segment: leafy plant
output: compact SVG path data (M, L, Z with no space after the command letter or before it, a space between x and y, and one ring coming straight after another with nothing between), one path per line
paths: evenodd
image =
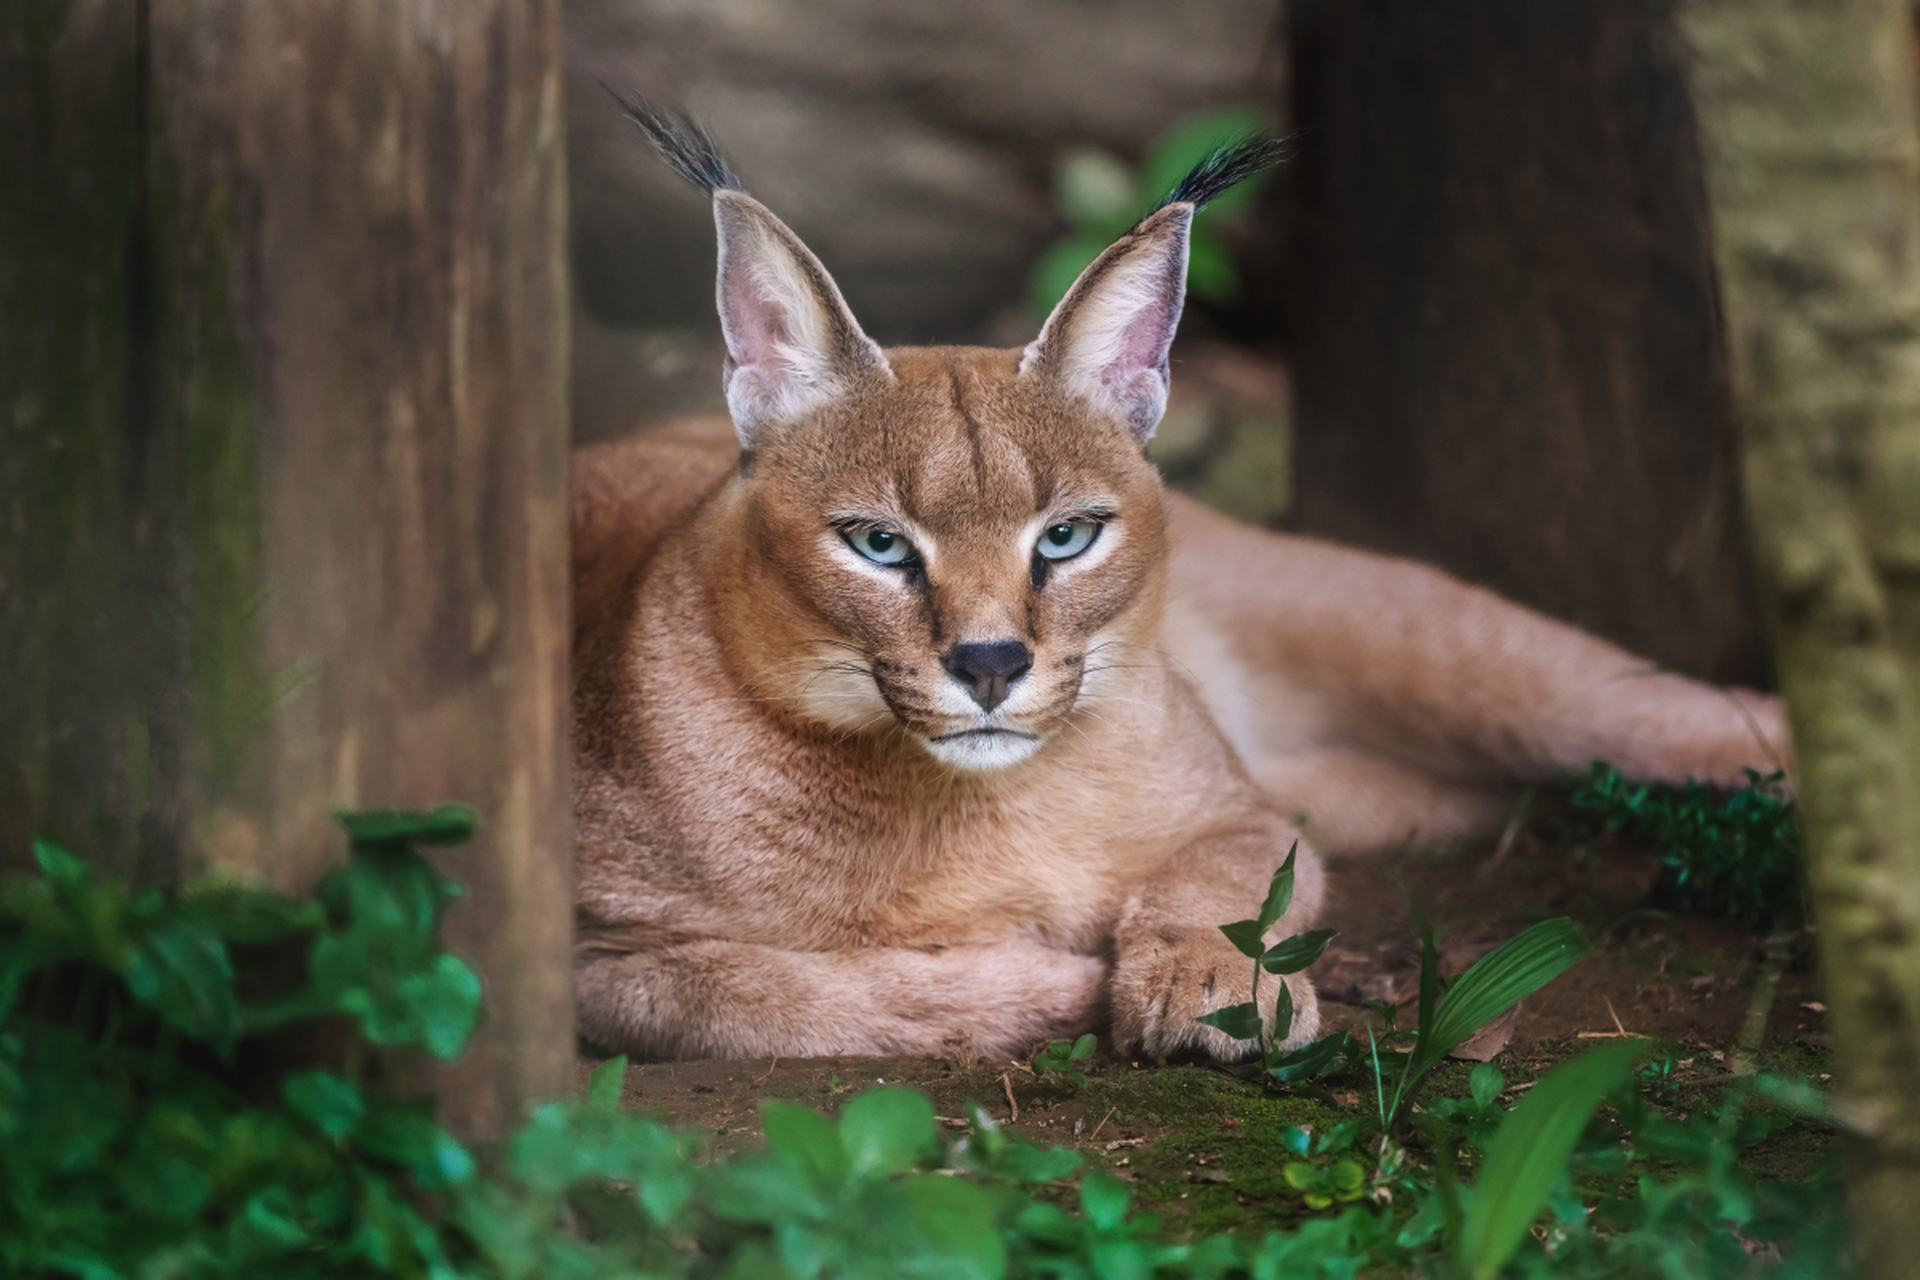
M1571 922L1563 917L1538 923L1494 950L1442 988L1432 925L1414 903L1423 946L1416 1029L1396 1034L1393 1009L1375 1002L1387 1036L1412 1037L1408 1048L1382 1047L1369 1022L1365 1046L1348 1033L1334 1033L1290 1052L1280 1048L1294 1016L1288 988L1281 986L1270 1028L1258 1011L1261 972L1285 975L1305 969L1322 955L1335 934L1326 929L1290 936L1268 947L1263 938L1291 904L1297 843L1273 877L1257 917L1220 926L1222 932L1253 964L1252 1000L1217 1010L1196 1019L1236 1038L1255 1040L1259 1049L1254 1069L1269 1084L1286 1084L1322 1075L1342 1059L1367 1062L1372 1068L1381 1129L1389 1135L1403 1119L1422 1080L1446 1056L1513 1005L1552 981L1590 949Z
M1535 924L1481 958L1442 989L1433 928L1416 903L1413 909L1423 945L1416 1024L1409 1049L1382 1049L1369 1024L1369 1061L1373 1067L1381 1129L1391 1132L1404 1117L1424 1077L1450 1053L1509 1008L1556 978L1591 949L1568 918L1556 918Z
M1300 1194L1309 1209L1325 1209L1336 1203L1359 1200L1365 1193L1368 1173L1365 1165L1349 1156L1356 1134L1353 1124L1334 1125L1316 1138L1306 1126L1290 1126L1282 1132L1282 1144L1297 1158L1283 1165L1282 1175L1288 1185Z
M227 884L184 895L134 894L49 842L35 845L40 876L0 888L0 1260L7 1275L240 1274L287 1265L286 1274L336 1274L409 1256L438 1266L445 1252L411 1201L415 1190L444 1195L472 1179L474 1160L404 1088L408 1050L447 1059L463 1047L478 1019L481 985L471 969L439 947L439 915L458 889L412 852L413 843L464 840L476 823L470 811L451 806L426 814L357 815L345 819L353 856L324 880L314 902L292 902L263 891ZM276 1044L297 1033L313 1046L340 1045L332 1065L263 1081L256 1075Z
M1050 1074L1071 1082L1077 1087L1084 1088L1089 1080L1081 1065L1091 1060L1097 1049L1097 1038L1089 1032L1071 1042L1064 1040L1052 1041L1033 1057L1031 1067L1037 1077L1044 1077Z
M1441 1099L1433 1103L1428 1111L1437 1118L1459 1125L1470 1143L1482 1147L1508 1113L1497 1101L1506 1084L1503 1074L1490 1061L1477 1064L1469 1077L1469 1096L1461 1099Z
M1288 1052L1280 1048L1293 1022L1294 1009L1288 987L1281 983L1270 1025L1260 1011L1261 973L1284 975L1304 970L1322 955L1336 933L1330 930L1315 930L1287 937L1269 947L1264 937L1290 907L1294 889L1297 840L1271 879L1267 894L1256 918L1221 925L1220 930L1253 965L1251 1000L1202 1014L1197 1020L1234 1038L1257 1042L1259 1068L1266 1078L1282 1082L1312 1074L1341 1050L1338 1045L1323 1054L1319 1042Z
M229 885L184 894L132 893L51 845L39 847L40 875L0 885L0 1274L22 1278L429 1277L433 1280L905 1277L1150 1277L1160 1280L1376 1274L1749 1277L1756 1267L1740 1240L1776 1243L1805 1275L1844 1276L1847 1256L1837 1182L1776 1183L1743 1170L1740 1153L1827 1110L1805 1081L1752 1077L1703 1114L1671 1120L1639 1097L1625 1044L1562 1066L1502 1116L1499 1072L1480 1067L1455 1119L1492 1126L1476 1180L1461 1184L1438 1126L1428 1132L1432 1162L1356 1122L1284 1133L1281 1179L1320 1215L1257 1239L1168 1240L1120 1179L1084 1166L1075 1152L1032 1147L976 1109L963 1136L944 1135L925 1096L895 1087L850 1097L836 1119L779 1101L763 1105L766 1149L713 1159L701 1138L620 1109L623 1060L596 1069L583 1099L543 1105L499 1148L473 1153L442 1129L405 1079L413 1055L456 1052L478 1018L478 983L438 943L439 916L455 889L416 854L417 843L463 838L472 815L446 810L349 819L353 855L311 903ZM1279 919L1291 884L1278 874L1259 915ZM1478 966L1435 997L1435 1028ZM1266 962L1265 928L1237 933ZM1575 1195L1574 1172L1614 1189ZM1543 1206L1550 1210L1541 1248L1527 1245ZM1615 1110L1594 1117L1609 1089Z
M1036 313L1044 316L1058 303L1084 268L1166 195L1196 165L1220 146L1268 127L1265 115L1248 107L1210 111L1187 120L1159 137L1137 169L1105 151L1086 147L1066 152L1055 169L1056 206L1071 229L1069 236L1048 249L1034 269L1031 296ZM1194 221L1189 248L1188 289L1198 297L1230 301L1240 284L1219 227L1249 206L1262 180L1257 176L1218 196Z
M1804 912L1797 806L1785 793L1784 773L1763 775L1748 769L1748 785L1721 795L1693 781L1681 787L1631 783L1609 764L1595 761L1587 777L1574 786L1569 801L1577 809L1592 813L1602 829L1658 846L1673 889L1687 906L1697 911L1766 924L1797 921Z

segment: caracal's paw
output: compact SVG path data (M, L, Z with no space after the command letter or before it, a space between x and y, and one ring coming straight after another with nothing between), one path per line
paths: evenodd
M1215 931L1137 937L1122 947L1116 961L1110 994L1115 1043L1120 1053L1158 1060L1201 1057L1223 1062L1243 1061L1259 1052L1256 1040L1238 1039L1196 1020L1202 1015L1252 999L1253 963ZM1283 977L1261 974L1259 997L1262 1015L1270 1029L1282 984L1291 996L1294 1017L1281 1042L1290 1049L1305 1044L1317 1034L1321 1020L1312 983L1299 973Z

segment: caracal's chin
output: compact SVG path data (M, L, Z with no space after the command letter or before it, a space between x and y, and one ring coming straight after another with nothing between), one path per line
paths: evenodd
M936 759L953 768L969 771L989 771L1007 768L1028 758L1042 745L1042 738L1037 735L1008 729L965 729L933 737L915 736Z

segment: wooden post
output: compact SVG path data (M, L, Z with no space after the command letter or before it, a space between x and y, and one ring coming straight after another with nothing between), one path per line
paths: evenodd
M1288 6L1299 156L1289 173L1297 224L1292 299L1297 398L1293 527L1434 562L1687 673L1740 683L1761 680L1765 670L1745 553L1735 453L1693 116L1674 40L1670 0L1487 0L1383 5L1362 0L1296 0Z
M1883 1280L1912 1275L1920 1244L1920 800L1920 134L1916 134L1913 12L1906 0L1687 0L1681 8L1694 66L1756 549L1770 597L1782 685L1789 701L1839 1096L1856 1125L1848 1169L1850 1205L1868 1275Z
M480 842L444 859L470 893L449 919L450 942L483 972L489 1009L481 1039L443 1081L448 1117L468 1135L492 1134L526 1103L567 1089L573 1052L569 965L565 496L567 317L559 0L347 0L323 6L246 0L0 3L0 445L0 858L17 863L35 833L149 878L240 873L300 892L344 851L331 810L469 802L486 822Z

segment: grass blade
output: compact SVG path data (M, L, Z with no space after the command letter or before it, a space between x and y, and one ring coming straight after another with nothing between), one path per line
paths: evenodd
M1459 1234L1459 1259L1469 1280L1491 1280L1500 1272L1532 1224L1595 1109L1607 1094L1627 1081L1632 1064L1645 1047L1640 1041L1620 1041L1562 1065L1532 1086L1492 1137Z

